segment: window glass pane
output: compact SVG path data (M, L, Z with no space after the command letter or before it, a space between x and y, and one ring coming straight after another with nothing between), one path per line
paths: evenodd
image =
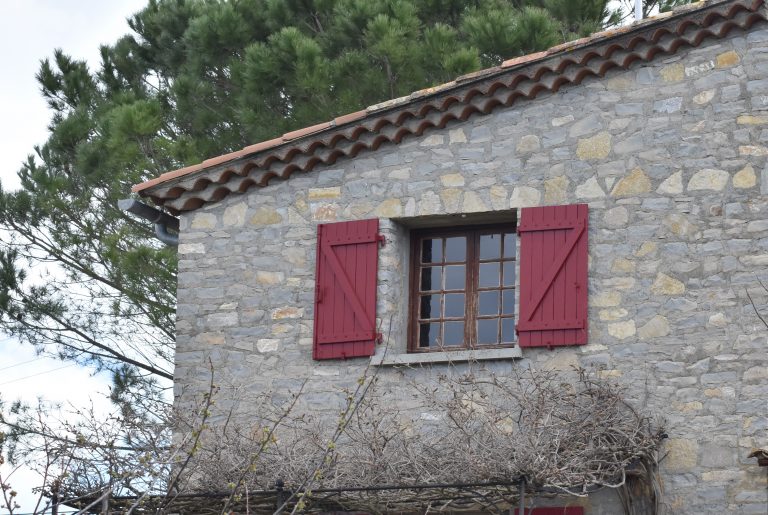
M465 298L464 294L447 294L443 297L445 298L445 317L464 317Z
M478 315L498 315L499 311L499 291L497 290L492 291L480 292L478 295Z
M444 345L451 346L462 345L464 342L464 322L444 322Z
M486 344L498 344L498 329L499 319L479 319L477 322L477 342L479 345Z
M437 294L435 295L427 295L421 296L420 319L429 319L440 318L440 301L441 295Z
M504 234L504 258L512 258L516 256L516 234L512 233Z
M442 239L438 238L436 239L426 239L422 241L422 263L438 263L442 262Z
M503 290L502 297L502 314L514 314L515 304L515 290L510 289L506 290Z
M421 291L441 290L441 267L422 267L421 287Z
M492 259L498 259L501 255L501 234L488 234L480 236L480 246L479 257L481 260Z
M462 262L466 260L466 237L454 237L452 238L447 238L445 248L445 262Z
M464 290L466 282L466 267L463 265L455 265L453 266L445 266L445 272L446 276L445 281L445 290Z
M503 263L503 286L515 286L515 281L516 261L508 261Z
M502 343L511 343L516 341L515 326L515 318L504 318L501 323L502 325Z
M497 262L493 263L483 263L479 264L479 280L478 287L490 287L499 286L500 267L500 263Z
M437 346L439 341L440 323L423 323L419 325L419 347L430 347Z

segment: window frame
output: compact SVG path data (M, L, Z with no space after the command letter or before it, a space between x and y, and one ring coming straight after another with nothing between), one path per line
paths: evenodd
M489 287L486 291L496 289L500 291L511 289L514 293L514 305L512 316L505 316L501 305L497 319L511 318L516 326L518 314L518 296L519 250L519 236L517 232L517 219L500 223L483 223L413 229L409 235L410 243L408 301L408 326L407 349L408 353L425 353L510 348L518 347L518 339L516 333L513 343L477 344L477 320L483 318L478 313L479 290L478 277L480 268L479 249L480 236L484 234L510 233L515 235L515 254L510 258L505 258L502 253L497 262L514 262L515 280L512 285L505 287L501 279L498 288ZM421 288L420 284L421 252L421 242L425 239L447 237L463 236L467 237L467 247L465 281L464 345L459 346L419 347L419 321ZM503 294L500 293L499 302L503 302Z

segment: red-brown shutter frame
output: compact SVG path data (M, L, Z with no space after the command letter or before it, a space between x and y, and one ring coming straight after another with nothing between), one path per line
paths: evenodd
M317 360L373 356L376 342L380 337L376 332L376 297L379 242L383 240L378 231L379 219L371 219L318 225L316 277L314 311L313 358Z
M582 345L587 343L588 243L588 207L586 204L521 208L521 220L517 227L520 237L520 308L517 330L520 347Z

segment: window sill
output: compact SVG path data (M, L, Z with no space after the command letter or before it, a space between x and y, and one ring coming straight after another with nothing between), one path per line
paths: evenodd
M481 349L455 351L420 353L376 355L371 358L371 366L403 366L429 364L456 363L475 361L517 359L523 358L519 347L509 347L511 348Z

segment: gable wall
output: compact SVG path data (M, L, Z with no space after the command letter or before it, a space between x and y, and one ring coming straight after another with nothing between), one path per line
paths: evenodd
M768 29L762 27L657 59L653 64L621 71L529 101L394 144L254 190L182 216L178 291L177 394L191 395L208 388L207 356L211 356L226 398L217 409L233 407L246 420L249 415L248 395L271 390L280 401L309 377L302 409L335 413L345 402L338 388L353 386L368 360L314 362L311 358L316 223L378 217L389 243L380 251L378 310L392 352L405 352L408 245L406 228L396 219L436 214L508 210L526 206L586 202L590 204L589 345L575 348L523 350L523 360L488 362L486 368L501 375L515 367L605 366L608 374L633 387L629 399L666 418L669 438L662 467L666 502L677 513L766 512L765 470L745 458L751 446L767 447L768 330L759 323L744 290L765 306L768 294L757 286L756 276L768 283L768 171ZM409 394L400 374L428 382L432 371L384 369L379 377L397 400ZM595 508L589 513L610 512L612 508Z

